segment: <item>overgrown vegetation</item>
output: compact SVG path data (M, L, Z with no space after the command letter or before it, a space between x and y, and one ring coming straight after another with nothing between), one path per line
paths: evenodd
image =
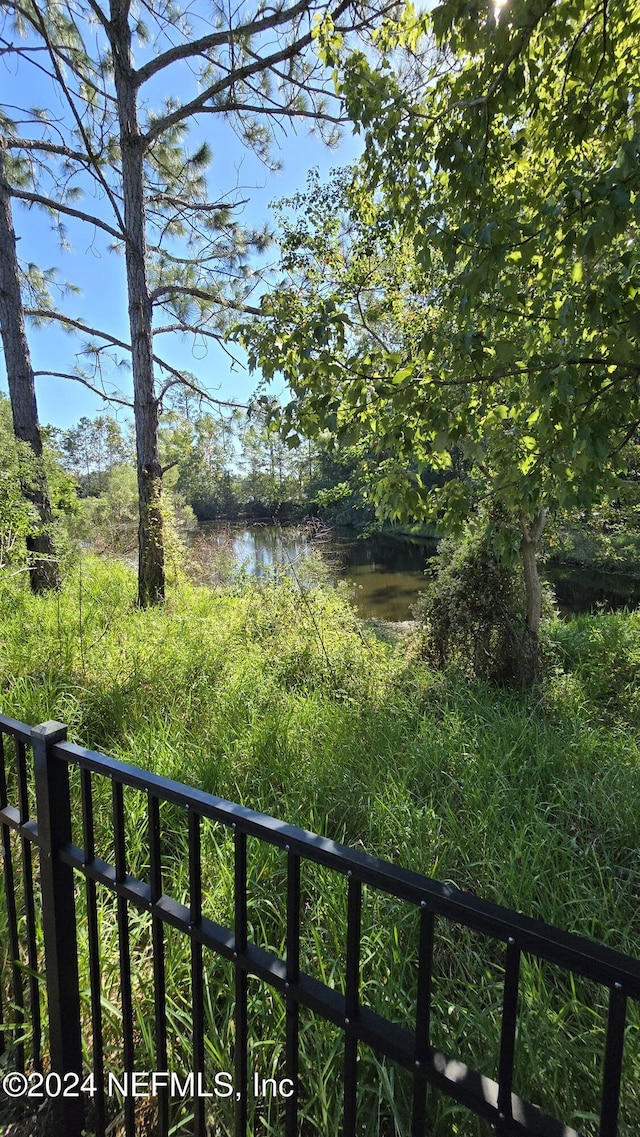
M640 616L623 614L550 623L545 633L550 670L536 696L468 681L451 666L435 673L409 642L394 651L363 628L340 593L320 584L301 593L292 581L213 590L182 584L170 591L164 610L138 610L134 574L123 565L86 560L57 597L35 597L9 581L0 592L0 671L4 711L31 723L53 718L66 722L77 741L348 843L633 954L640 934L638 853ZM595 1137L606 1014L605 991L524 959L516 1091L585 1133ZM499 1040L502 961L495 944L440 921L436 930L433 1043L494 1078ZM415 995L416 914L406 906L368 893L363 910L363 995L370 1005L408 1023ZM346 914L344 884L325 872L304 874L303 967L330 983L342 984ZM306 1134L339 1134L342 1038L308 1013L303 1016L301 1085ZM409 1078L362 1047L361 1132L402 1137L408 1132ZM254 941L282 951L285 862L250 843L250 922ZM174 1069L190 1069L191 1021L188 945L167 931L167 1000ZM208 959L206 971L207 1068L229 1070L233 1043L231 983L227 965ZM135 957L136 1067L154 1068L149 923L143 915L130 920ZM252 1058L267 1077L283 1058L283 1010L279 997L251 984ZM205 913L227 925L232 919L230 842L216 827L204 827ZM117 935L108 899L100 910L106 1042L117 1069L121 1043ZM165 887L181 899L188 891L185 818L177 811L162 812ZM631 1011L619 1137L632 1137L640 1128L638 1014ZM484 1137L488 1128L433 1094L430 1107L433 1137ZM133 791L126 795L128 872L146 873L146 803ZM99 855L110 858L110 796L95 780ZM254 1115L255 1133L281 1133L280 1106ZM222 1134L231 1130L223 1102L214 1116ZM188 1132L188 1118L175 1118L179 1132Z
M415 604L414 613L422 628L422 640L424 657L440 669L454 663L471 676L498 685L522 686L531 680L527 648L527 607L522 568L517 559L520 535L510 530L503 510L494 506L492 510L483 512L473 525L468 525L463 539L443 539L431 564L432 583ZM543 586L545 615L550 616L555 609L549 586Z
M33 542L43 535L45 527L50 537L55 536L56 564L61 561L64 567L72 551L68 530L70 520L78 511L74 485L72 480L56 461L52 450L45 445L42 458L48 489L48 505L51 515L46 526L39 514L33 497L40 473L38 462L28 444L14 435L9 399L0 391L0 575L4 578L27 574L38 559L46 559L46 554L33 548ZM29 550L28 538L32 546Z

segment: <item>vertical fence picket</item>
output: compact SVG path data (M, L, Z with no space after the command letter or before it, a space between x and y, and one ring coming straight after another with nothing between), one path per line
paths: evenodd
M431 989L433 954L434 916L423 900L420 907L420 919L418 961L418 977L416 1003L415 1064L411 1129L411 1137L424 1137L426 1123L427 1083L425 1075L429 1053L431 1000Z
M150 868L150 894L152 909L152 934L156 1067L159 1072L167 1071L168 1063L166 1002L164 928L162 920L154 910L154 906L159 902L163 893L162 878L160 815L159 800L155 795L148 793L148 821ZM167 1086L161 1085L158 1090L158 1137L169 1137L169 1094Z
M134 1028L130 947L130 936L128 916L128 903L125 896L118 894L116 904L116 917L118 933L121 1003L123 1040L123 1074L130 1079L134 1071L135 1056L134 1051ZM126 853L123 788L122 783L114 780L112 784L112 804L114 828L114 853L116 886L124 883L126 872ZM125 1132L126 1137L135 1137L135 1099L130 1092L125 1095L124 1106Z
M193 1072L204 1081L205 1063L204 1034L204 1001L202 944L191 936L191 976L192 990ZM191 808L188 819L189 869L190 883L190 924L192 929L200 925L202 917L202 879L201 860L200 815ZM196 1090L194 1101L194 1137L204 1137L205 1131L204 1097Z
M24 1071L24 1045L22 1041L24 1019L24 996L20 963L20 948L18 928L14 871L10 831L8 825L2 824L2 842L5 900L7 916L9 950L11 962L11 1001L15 1023L13 1032L14 1038L12 1048L15 1064L19 1071ZM7 805L7 786L4 745L2 755L0 793L3 807Z
M6 1049L5 995L4 990L4 976L0 967L0 1064L4 1057Z
M512 1102L513 1072L515 1053L515 1044L519 987L520 951L513 937L509 937L506 948L501 1033L498 1078L498 1108L501 1122L512 1118Z
M0 809L4 809L8 805L5 762L4 743L4 735L0 730ZM4 985L4 977L0 972L0 1057L4 1055L7 1043L5 1027L5 1008ZM0 824L3 836L6 828L5 824Z
M247 855L246 834L235 828L234 906L235 912L235 947L234 951L235 971L235 1088L236 1092L235 1137L246 1137L248 1116L247 1102L248 1088L248 1049L247 972L240 962L239 957L245 954L247 949Z
M296 1137L298 1129L299 1031L299 1004L297 998L291 993L291 986L297 984L299 979L300 943L300 857L287 848L287 917L286 944L286 1069L287 1077L292 1083L292 1091L285 1101L285 1137Z
M620 1089L626 1013L626 996L620 983L615 983L610 992L605 1050L601 1113L599 1137L616 1137L618 1130L618 1118L620 1098Z
M48 1009L51 1069L62 1077L70 1073L82 1076L82 1052L74 880L73 868L61 861L60 852L71 843L71 808L68 764L53 756L54 745L66 738L66 726L51 721L34 728L31 732L35 779L40 857L42 909ZM67 1137L80 1137L84 1124L82 1098L60 1096L53 1103L57 1131Z
M357 1121L357 1080L358 1046L357 1038L349 1028L358 1016L359 1004L362 886L349 869L348 876L347 915L347 946L345 992L344 1092L343 1123L343 1137L355 1137Z
M41 1024L39 971L36 938L36 922L34 896L33 865L31 843L26 837L21 837L22 874L26 941L26 950L28 970L29 1007L32 1037L32 1058L33 1066L36 1071L42 1071L41 1052ZM28 793L26 748L22 741L16 740L16 751L18 782L18 803L20 824L24 825L30 818Z
M100 942L97 905L97 890L95 881L86 874L85 888L87 911L87 929L92 1031L92 1069L95 1085L94 1108L94 1124L96 1137L104 1137L106 1123L104 1077L104 1060L102 1024ZM95 860L95 837L91 772L87 770L81 770L81 788L83 831L83 855L85 867Z
M29 818L28 785L25 744L17 738L15 742L16 762L17 786L19 819L21 824Z

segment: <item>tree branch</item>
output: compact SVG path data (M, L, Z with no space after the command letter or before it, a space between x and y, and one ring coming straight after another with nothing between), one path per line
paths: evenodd
M219 341L223 338L222 334L203 327L196 327L181 322L173 324L161 326L153 329L153 336L175 332L179 332L187 334L200 335Z
M106 232L120 242L128 240L126 234L117 230L105 222L94 216L41 195L22 190L12 186L10 190L12 196L18 199L39 204L50 210L80 219Z
M260 308L227 299L202 289L186 286L168 285L151 290L150 297L153 304L165 297L170 297L174 295L184 295L218 304L221 307L252 315L260 316L264 314Z
M33 372L35 377L45 376L54 377L72 380L81 384L107 401L119 404L131 408L133 407L133 402L125 399L114 394L109 394L92 383L80 374L45 370L38 370Z
M105 341L113 347L117 347L131 354L131 345L102 330L90 327L83 322L72 318L60 313L42 309L25 308L25 314L38 318L51 319ZM172 385L178 382L184 382L188 386L192 385L184 378L183 373L154 353L152 357L156 364L173 376ZM183 331L207 334L203 329L191 328L187 326L181 326ZM165 389L164 387L158 398L158 402L162 399ZM237 362L231 353L227 352L233 360ZM214 398L213 402L222 402ZM210 333L213 339L213 333Z
M205 110L211 113L217 109L220 113L227 113L235 109L233 104L217 108L207 108L204 103L235 84L240 83L254 74L268 70L277 64L297 55L312 43L313 35L309 32L279 51L260 59L255 62L233 70L223 79L212 85L192 100L154 122L143 137L146 150L156 138L172 126L190 116ZM341 0L334 14L334 19L340 16L348 7L351 0Z
M161 390L157 402L161 403L168 390L179 384L187 387L196 394L207 401L218 406L236 409L249 410L248 404L241 404L216 398L211 395L192 381L187 379L181 374L176 372L174 378L165 383Z
M203 54L216 47L231 43L238 39L254 35L291 22L311 9L311 0L301 0L291 8L282 10L264 18L252 20L236 28L229 28L212 33L197 40L181 44L169 49L134 72L134 82L138 88L154 75L173 63L186 58L192 58L196 55ZM94 8L94 0L88 0Z
M25 308L25 315L31 316L35 318L50 319L67 326L104 340L111 344L131 353L131 345L99 329L92 328L80 320L74 319L62 313L46 309Z
M307 111L284 107L278 107L254 106L233 102L228 108L223 106L203 107L199 113L221 113L228 109L234 112L244 112L274 117L282 117L319 120L330 122L336 125L342 125L349 120L345 117L339 117L326 112L311 110Z
M155 204L163 201L175 206L180 207L185 211L189 211L199 213L220 211L234 209L238 208L248 203L251 200L248 198L228 203L223 201L214 203L193 201L164 192L158 192L147 197L147 201Z
M631 425L626 432L621 442L610 452L609 457L611 458L618 454L631 440L640 425L640 420L636 420Z
M39 139L24 139L12 136L5 136L4 144L7 149L23 149L29 151L38 150L68 158L81 163L93 165L96 160L95 156L92 157L85 152L77 152L63 145Z

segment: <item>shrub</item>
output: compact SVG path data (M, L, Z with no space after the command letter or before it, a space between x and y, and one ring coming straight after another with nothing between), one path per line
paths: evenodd
M640 715L640 695L638 689L638 676L640 672L640 613L617 612L613 613L601 613L597 616L579 616L566 623L558 621L550 626L547 638L547 652L556 669L571 674L581 689L583 698L622 722L638 723Z
M435 577L431 587L419 598L413 613L423 626L423 653L429 662L442 669L454 661L475 677L496 684L522 684L525 680L526 604L522 568L512 555L518 544L505 527L505 520L495 508L474 528L470 528L461 540L443 540L432 563ZM553 610L553 598L547 588L543 594L543 613L550 614Z

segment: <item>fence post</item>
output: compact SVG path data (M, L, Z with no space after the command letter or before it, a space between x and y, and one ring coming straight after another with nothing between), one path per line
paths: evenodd
M39 841L43 928L48 1009L51 1070L63 1078L67 1074L77 1074L82 1082L82 1051L74 883L73 869L59 860L59 849L71 841L71 816L68 763L52 758L52 746L66 739L67 728L58 722L47 722L33 728L31 732L34 766ZM84 1107L78 1084L78 1097L57 1096L52 1104L57 1121L56 1132L61 1137L80 1137L84 1126Z

